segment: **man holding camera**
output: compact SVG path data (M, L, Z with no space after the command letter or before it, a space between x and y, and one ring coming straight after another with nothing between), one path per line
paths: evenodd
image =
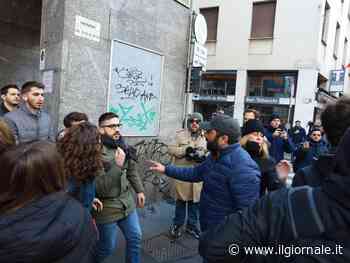
M176 137L176 145L169 146L169 152L174 158L174 164L178 166L187 167L191 167L204 161L206 156L206 140L199 125L203 120L201 113L192 113L187 120L187 129L184 129L177 132ZM185 223L186 211L187 209L187 217L186 232L198 239L200 234L198 227L198 206L200 198L200 194L202 187L202 183L192 183L175 180L176 204L174 221L170 229L170 234L173 238L177 238L181 236L181 228Z
M294 167L294 171L297 172L301 169L310 165L311 165L314 160L318 160L319 157L328 153L328 147L326 142L322 140L322 133L320 129L318 128L314 128L311 132L308 141L305 142L299 145L298 148L295 153Z
M289 137L287 131L281 127L281 120L279 116L275 114L273 114L270 120L270 124L266 131L266 136L268 140L271 144L270 149L270 155L274 158L277 163L284 159L284 152L291 153L295 152L295 147L293 143Z

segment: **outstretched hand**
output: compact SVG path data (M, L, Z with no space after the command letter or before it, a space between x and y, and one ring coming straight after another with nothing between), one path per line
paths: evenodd
M153 161L149 160L151 161L148 161L149 167L149 171L157 172L160 173L164 174L165 172L165 166L160 163Z

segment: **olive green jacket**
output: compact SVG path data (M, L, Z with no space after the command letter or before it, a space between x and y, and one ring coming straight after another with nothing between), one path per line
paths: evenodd
M105 147L104 145L103 152L104 161L110 163L110 168L103 174L97 177L96 178L96 196L103 204L103 210L100 212L92 212L97 224L101 224L110 223L127 217L136 207L132 191L132 187L136 193L144 192L144 187L137 171L136 162L132 160L126 160L122 169L115 164L115 149Z

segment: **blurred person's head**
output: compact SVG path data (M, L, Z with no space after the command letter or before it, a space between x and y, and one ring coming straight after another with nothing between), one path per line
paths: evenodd
M309 136L311 140L311 141L316 142L316 143L321 141L322 137L322 132L320 128L316 128L312 129L312 130Z
M244 116L244 123L251 119L258 119L260 118L260 114L257 110L251 109L247 109L246 111L245 109Z
M77 112L72 112L68 114L64 117L63 123L65 127L65 128L69 128L75 125L80 124L84 122L88 122L88 118L86 114L85 113Z
M66 176L75 178L79 182L84 182L88 179L93 179L103 167L102 158L102 146L99 133L97 127L87 122L85 122L80 124L72 126L67 132L63 138L57 142L58 151L61 153L64 161L64 167Z
M45 87L42 83L34 81L31 81L24 83L21 89L21 94L22 98L29 110L34 112L39 110L43 108L44 104L44 91Z
M108 137L114 140L118 140L121 136L120 131L121 125L120 120L118 115L112 112L108 112L103 114L99 117L98 123L99 127L99 131L101 135Z
M335 103L327 105L325 109L321 115L322 126L328 140L330 144L334 147L336 147L350 125L350 98L345 96L337 100Z
M8 213L24 206L29 203L52 193L64 190L65 186L65 178L62 159L57 151L55 144L43 141L36 141L12 147L0 155L1 171L0 198L0 214Z
M276 114L273 114L270 119L270 126L275 129L279 128L281 125L281 121L280 117Z
M212 153L216 154L227 147L228 145L232 144L237 143L240 137L241 133L238 121L229 116L225 115L217 115L209 122L203 122L200 127L205 131L205 135L207 142L207 149Z
M15 145L15 139L12 133L12 132L5 121L1 120L0 121L0 154L6 150L8 148L13 145Z
M242 138L240 139L240 143L243 148L245 148L248 153L253 156L265 158L268 158L268 146L264 138L264 128L262 123L258 120L255 120L251 119L253 120L248 120L245 124L243 128L242 134Z
M295 126L300 128L301 126L301 121L298 120L295 122Z
M1 88L1 98L8 109L8 110L12 110L18 106L20 102L20 92L18 87L14 84L10 84Z
M200 131L200 124L203 120L203 115L197 112L193 112L195 113L189 115L187 123L187 127L191 133L198 133L196 132Z

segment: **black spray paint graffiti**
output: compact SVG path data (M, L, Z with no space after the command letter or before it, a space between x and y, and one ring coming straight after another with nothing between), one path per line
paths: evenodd
M135 67L131 68L122 67L120 68L116 67L114 70L117 75L117 83L115 86L116 92L120 95L120 99L124 100L127 99L139 100L142 102L149 102L158 98L156 96L153 92L148 91L153 88L154 83L153 82L153 77L151 74L148 78L145 73Z

